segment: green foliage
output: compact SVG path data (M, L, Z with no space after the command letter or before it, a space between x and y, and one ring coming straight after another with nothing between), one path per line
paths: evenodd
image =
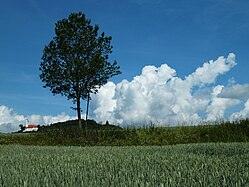
M55 30L55 36L49 44L44 49L42 59L39 70L41 71L40 78L44 84L44 88L48 87L54 95L59 94L66 96L68 100L72 100L74 104L77 104L76 108L78 115L79 126L81 126L81 108L80 99L87 100L87 112L90 98L90 93L97 93L100 86L106 84L108 79L121 73L119 70L120 68L115 60L113 63L108 61L109 56L112 52L111 40L112 36L105 36L104 31L99 35L99 25L92 26L90 18L88 20L82 12L70 14L68 18L60 20L56 23Z
M166 146L106 147L40 147L36 146L4 145L0 146L0 186L4 187L15 186L31 186L35 187L42 186L135 186L184 186L188 187L197 186L247 186L249 183L249 143L213 143L211 144L197 144Z
M90 20L85 18L84 13L78 12L80 13L73 13L69 15L68 19L62 19L56 23L55 32L56 36L52 40L44 49L40 69L41 73L40 76L41 80L45 83L45 87L49 87L53 94L61 94L65 96L69 99L73 99L75 103L79 93L82 99L86 99L89 92L97 92L99 87L95 87L105 84L110 77L121 73L116 61L113 63L109 63L108 58L112 51L112 47L110 43L112 38L109 36L106 37L104 33L98 34L99 27L98 25L92 26Z

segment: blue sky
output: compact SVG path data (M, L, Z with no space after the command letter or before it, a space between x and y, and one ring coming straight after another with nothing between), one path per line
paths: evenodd
M49 43L54 35L54 29L56 21L68 17L69 13L81 11L92 20L92 24L100 24L100 30L113 37L112 43L114 47L111 60L117 60L121 68L122 74L110 80L116 84L125 79L131 82L136 75L140 75L143 67L150 65L157 67L164 63L176 70L177 77L183 79L209 60L215 60L220 56L227 57L229 53L235 53L237 65L211 83L209 87L220 84L227 85L232 81L238 84L245 84L249 83L248 71L249 67L249 54L248 50L249 40L249 1L245 0L179 0L175 1L163 0L108 0L104 1L98 0L55 0L51 1L45 0L10 0L1 2L0 15L0 105L12 108L14 112L26 116L35 114L40 115L57 115L63 112L71 116L76 114L69 108L74 105L65 98L58 96L53 96L48 89L44 89L39 78L39 67L44 46ZM242 102L239 107L244 107Z

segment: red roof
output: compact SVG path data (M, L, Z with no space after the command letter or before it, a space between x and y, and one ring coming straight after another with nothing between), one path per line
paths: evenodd
M38 128L38 125L37 125L29 124L31 125L27 125L26 128Z

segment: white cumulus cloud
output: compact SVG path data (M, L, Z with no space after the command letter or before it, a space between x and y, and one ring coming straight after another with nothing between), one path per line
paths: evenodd
M249 97L249 84L233 84L232 86L228 87L225 88L225 87L222 89L218 96L222 98L226 98L239 99L248 99Z
M93 112L93 115L97 121L104 121L109 120L109 122L119 124L143 125L152 122L162 122L162 124L172 125L183 124L183 122L195 122L206 120L215 120L223 118L227 109L236 105L240 102L239 98L221 98L219 95L223 93L225 88L223 85L214 86L212 89L209 85L215 83L217 77L227 72L236 65L234 53L230 53L227 58L223 57L223 56L214 61L212 60L203 64L204 65L196 69L196 71L182 79L176 76L176 71L166 64L162 64L160 67L150 66L145 66L142 70L141 75L135 76L132 81L124 80L116 84L110 82L101 88L98 94L92 96L92 103L91 108Z
M235 120L249 118L249 99L245 102L244 107L241 111L233 113L231 116L231 120Z
M92 117L98 122L103 122L108 121L113 124L130 125L145 125L154 122L160 125L173 125L196 124L201 121L213 121L225 118L236 119L249 117L249 84L236 84L234 80L230 85L226 86L222 85L213 85L220 75L224 74L233 68L236 64L235 59L235 55L232 53L225 58L223 56L205 63L183 79L177 76L175 70L166 64L162 64L160 67L150 66L145 66L142 70L141 75L135 76L132 81L124 80L118 83L109 82L105 85L101 87L98 94L92 96L92 100L90 105L92 112ZM19 124L25 124L26 118L32 123L44 125L67 120L76 119L76 117L72 117L63 113L56 116L47 115L49 116L34 115L26 116L18 114L12 109L4 105L0 105L0 132L11 132L19 130ZM239 111L234 113L226 117L226 111L239 104L244 104L244 108Z
M226 58L222 56L220 57L216 60L215 61L211 60L208 62L204 63L202 67L197 68L195 72L190 75L186 77L186 82L193 86L197 86L202 85L213 83L219 75L221 75L227 72L233 67L236 65L235 58L235 54L231 53L230 53L227 58Z
M19 125L21 124L25 125L26 123L26 119L28 119L30 123L43 125L47 125L52 123L65 121L73 119L77 118L76 117L72 117L63 113L60 114L56 116L46 115L48 116L34 115L26 116L15 113L13 109L3 105L0 105L0 132L12 132L20 130Z
M219 85L215 87L214 88L212 94L211 100L211 104L207 107L207 121L211 121L220 120L224 118L225 111L230 107L232 107L240 103L240 101L239 99L227 98L222 98L217 96L223 91L224 86Z

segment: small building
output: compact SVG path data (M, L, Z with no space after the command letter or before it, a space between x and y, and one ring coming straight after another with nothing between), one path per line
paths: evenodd
M23 133L24 132L31 132L38 131L38 127L39 129L38 125L33 124L29 124L25 126L24 127Z

